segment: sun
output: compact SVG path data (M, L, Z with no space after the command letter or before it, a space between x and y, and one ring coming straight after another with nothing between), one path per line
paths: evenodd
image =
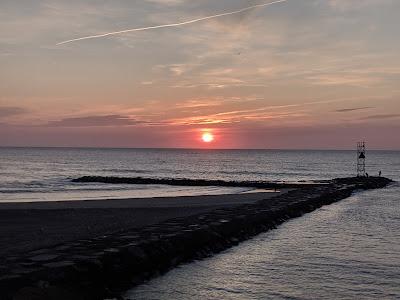
M214 139L214 137L212 133L206 132L207 133L203 133L202 136L202 141L206 143L211 143Z

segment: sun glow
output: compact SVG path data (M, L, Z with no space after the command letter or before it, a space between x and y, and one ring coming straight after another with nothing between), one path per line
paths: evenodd
M206 143L211 143L214 139L214 137L212 133L206 132L202 134L202 141Z

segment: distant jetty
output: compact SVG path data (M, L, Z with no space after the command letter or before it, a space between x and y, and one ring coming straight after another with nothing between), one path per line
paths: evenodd
M75 179L71 182L82 183L96 183L119 184L132 184L143 185L147 184L158 185L187 186L209 186L232 187L248 187L264 189L277 188L299 188L317 186L332 182L327 180L323 181L312 181L290 182L255 181L232 181L216 180L194 179L156 178L134 177L114 177L92 176L86 176Z
M0 291L1 299L94 299L117 298L126 290L183 263L206 257L235 245L242 241L273 228L289 219L297 217L321 207L348 198L354 191L382 188L390 184L391 180L382 177L356 178L335 179L318 185L303 185L299 188L266 200L262 200L255 203L218 209L188 217L177 218L141 228L127 229L120 233L100 236L94 238L76 241L7 258L0 261ZM117 179L109 177L83 177L75 181L82 182L126 183L127 179ZM199 181L189 180L175 180L174 183L194 183ZM201 184L213 182L212 186L220 181L200 181ZM256 183L255 187L275 187ZM247 182L234 186L248 186ZM143 182L135 178L132 182ZM278 187L289 187L283 184Z

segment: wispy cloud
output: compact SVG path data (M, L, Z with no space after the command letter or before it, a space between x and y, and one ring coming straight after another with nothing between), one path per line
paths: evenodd
M387 119L400 118L400 114L382 114L378 115L372 115L362 118L362 120L374 120Z
M335 112L343 113L356 111L370 109L374 107L357 107L355 108L349 108L337 109Z
M129 126L142 124L146 122L136 120L126 116L118 115L106 115L104 116L95 116L79 117L67 118L60 120L56 121L52 121L47 124L47 126L54 127L91 127L114 126Z
M142 31L153 30L164 28L178 27L213 19L233 15L242 13L251 10L258 8L266 7L272 5L289 1L290 0L279 0L277 1L249 6L239 10L222 13L204 17L190 20L182 22L167 24L153 26L143 27L136 28L123 30L110 32L106 33L88 36L68 40L55 44L59 45L85 40L99 38L127 33L134 32Z
M27 110L23 108L17 107L0 107L0 118L5 117L13 116L23 114L27 112Z
M325 101L313 101L295 104L279 105L271 105L257 108L233 110L227 110L213 113L193 115L180 118L174 118L166 121L172 125L182 126L189 125L210 125L231 124L247 122L253 122L263 123L269 120L278 120L282 123L284 121L288 123L296 122L301 118L308 116L308 108L316 105L340 102L345 100L327 100Z
M350 0L352 1L346 0L329 0L328 2L330 6L341 11L345 11L359 9L363 7L374 6L384 5L393 2L393 0L378 0L380 1L374 0Z

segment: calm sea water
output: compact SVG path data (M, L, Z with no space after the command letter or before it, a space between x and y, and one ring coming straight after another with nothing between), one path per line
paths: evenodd
M354 153L350 151L273 151L239 150L234 151L204 150L108 149L65 149L43 148L0 148L0 201L18 201L69 200L165 196L209 194L239 193L247 190L241 188L207 187L175 187L155 185L149 186L90 184L71 183L71 179L86 175L159 177L164 178L192 178L234 180L287 180L292 181L314 179L327 179L354 174ZM386 176L393 176L393 164L398 164L398 152L369 152L369 166L371 175L382 169Z
M268 232L214 257L182 266L126 293L126 299L348 299L400 299L400 185L396 183L388 188L358 193L347 199L281 225L278 229ZM291 181L321 179L354 175L355 154L351 151L265 151L165 150L93 149L47 149L3 148L0 152L0 201L30 201L88 199L221 193L238 193L244 190L213 187L194 187L138 186L91 184L73 184L69 180L84 175L100 175L239 180L284 180ZM368 171L372 176L380 171L386 176L400 181L400 152L380 151L367 152Z

